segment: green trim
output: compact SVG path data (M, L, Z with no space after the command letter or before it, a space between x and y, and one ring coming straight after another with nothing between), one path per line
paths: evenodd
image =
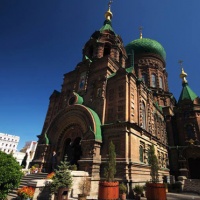
M126 72L128 73L132 73L134 68L133 65L132 67L126 68Z
M153 103L155 104L156 108L162 112L162 106L159 106L158 102Z
M188 85L188 83L184 83L183 86L183 90L182 88L181 94L178 101L179 102L185 99L191 100L192 101L196 98L198 97L192 90Z
M49 140L46 133L45 133L44 137L45 135L45 144L48 145L49 145Z
M132 73L134 69L134 67L130 67L125 69L127 73ZM115 76L117 74L115 73L117 72L113 73L106 79L109 79Z
M81 97L78 93L74 92L73 91L74 94L77 98L77 102L75 102L75 104L79 104L82 105L84 101L83 98L84 97Z
M85 55L84 59L87 60L89 60L90 63L92 63L92 59L91 61L89 57Z
M115 73L117 72L113 73L107 78L109 79L115 76L117 74Z
M95 140L101 141L102 143L102 139L101 126L101 122L97 113L88 107L85 106L89 111L93 118L95 122L96 127L96 131L92 130L90 125L90 130L94 133L95 137Z

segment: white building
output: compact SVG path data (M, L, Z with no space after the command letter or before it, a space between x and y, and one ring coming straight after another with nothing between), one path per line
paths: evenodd
M20 165L21 165L23 160L25 156L25 153L16 151L13 155L13 156L17 161L19 164Z
M27 154L26 163L25 169L28 169L29 167L29 163L33 160L35 153L37 145L37 142L35 141L28 141L30 142L26 142L26 143L22 150L19 151L22 152L26 154Z
M15 153L17 150L17 148L20 138L19 136L12 135L4 133L0 133L0 151L2 151L8 154L11 153Z

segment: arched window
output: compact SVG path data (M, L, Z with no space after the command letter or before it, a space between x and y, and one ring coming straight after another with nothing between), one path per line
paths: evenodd
M157 132L158 122L158 118L157 114L154 114L154 135L157 136Z
M146 126L146 111L144 102L143 101L141 106L142 120L142 126L145 130Z
M163 89L163 80L161 76L159 78L159 88Z
M140 161L140 162L144 162L144 148L141 144L139 148L139 152L140 158L139 157Z
M156 87L156 78L155 74L152 74L151 77L151 85L152 87Z
M107 45L107 43L104 47L104 54L103 55L105 56L110 55L110 46Z
M147 84L147 74L146 73L142 73L142 79L145 84L146 86Z

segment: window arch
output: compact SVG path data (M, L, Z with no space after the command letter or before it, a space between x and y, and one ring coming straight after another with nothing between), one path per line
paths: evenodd
M151 85L152 87L156 87L156 75L155 74L151 74Z
M110 54L110 49L111 49L109 45L107 43L104 47L104 51L103 56L111 55Z
M142 73L142 79L145 84L146 86L147 84L147 74L146 73Z
M141 107L142 121L142 126L145 130L146 126L146 111L145 104L143 101Z
M157 114L154 114L154 134L157 138L157 132L158 122L158 118Z
M195 137L194 127L190 124L189 124L187 125L186 126L186 131L188 140L189 139L194 139Z
M159 78L159 88L163 89L163 80L161 76Z

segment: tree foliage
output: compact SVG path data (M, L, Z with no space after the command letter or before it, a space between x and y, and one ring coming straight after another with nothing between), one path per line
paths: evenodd
M114 181L114 176L116 173L116 159L115 146L112 141L111 141L109 145L108 159L106 165L104 169L104 175L106 179L106 181L110 182Z
M21 172L21 167L14 157L10 154L6 154L6 153L0 151L0 199L6 199L8 193L19 186L21 179L23 175L22 170Z
M51 191L52 193L56 193L58 191L59 187L66 187L71 188L72 186L72 177L70 169L69 169L70 167L69 163L65 161L62 161L60 165L59 165L57 170L55 170L55 175L52 179L52 182L50 186L51 187Z
M151 181L155 183L158 182L159 182L159 176L158 171L159 169L158 160L155 154L155 150L154 145L152 145L149 150L148 155L149 159L149 163L151 167L151 172L150 174L152 179Z

